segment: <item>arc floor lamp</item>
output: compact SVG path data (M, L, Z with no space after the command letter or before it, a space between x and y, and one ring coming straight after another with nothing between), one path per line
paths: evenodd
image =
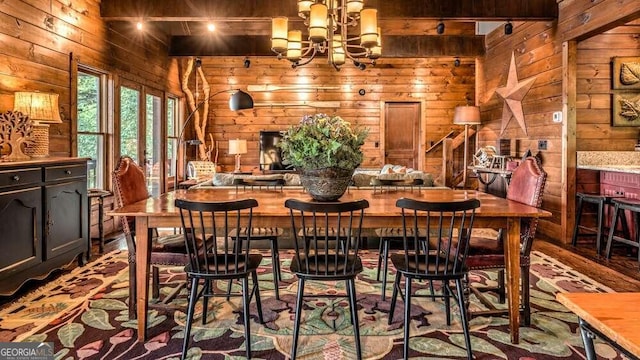
M186 118L182 126L178 136L178 144L177 149L181 148L182 143L199 144L199 139L183 141L183 136L187 126L192 120L195 114L200 108L203 105L215 96L224 93L232 93L232 94L229 100L229 110L236 111L248 109L252 109L254 105L253 99L251 95L239 89L226 89L213 93L198 103L192 111ZM186 180L186 149L182 152L183 156L181 158L183 165L183 181ZM178 178L177 170L178 166L178 157L176 156L175 166L176 172L174 184L174 190L177 189L178 182L177 178Z

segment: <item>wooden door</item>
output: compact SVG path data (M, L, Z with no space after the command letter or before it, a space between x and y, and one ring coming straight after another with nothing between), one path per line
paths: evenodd
M385 118L385 164L403 165L415 169L419 169L419 144L420 122L420 102L390 102L385 104L384 108Z

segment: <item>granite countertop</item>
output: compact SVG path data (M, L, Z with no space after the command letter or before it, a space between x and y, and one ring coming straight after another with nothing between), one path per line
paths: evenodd
M640 174L640 165L578 165L577 167L578 169L595 170L601 171L620 172L638 174Z
M577 151L577 168L580 169L607 171L631 173L640 174L640 151Z

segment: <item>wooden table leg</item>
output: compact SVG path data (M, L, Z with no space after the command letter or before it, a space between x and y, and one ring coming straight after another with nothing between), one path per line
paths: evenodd
M138 216L136 219L136 234L135 238L136 246L136 287L137 297L136 302L137 310L138 332L138 341L144 342L146 338L147 312L148 306L148 289L149 267L149 260L150 254L148 228L148 218L143 216Z
M509 313L509 323L511 338L512 344L519 344L520 298L520 218L515 218L509 217L507 223L507 237L504 248L506 263L506 279L507 294Z

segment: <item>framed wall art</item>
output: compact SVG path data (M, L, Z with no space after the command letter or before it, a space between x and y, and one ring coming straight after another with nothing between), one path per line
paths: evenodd
M615 90L619 90L640 89L640 57L612 57L612 88Z
M640 92L617 92L612 95L612 126L640 126Z

